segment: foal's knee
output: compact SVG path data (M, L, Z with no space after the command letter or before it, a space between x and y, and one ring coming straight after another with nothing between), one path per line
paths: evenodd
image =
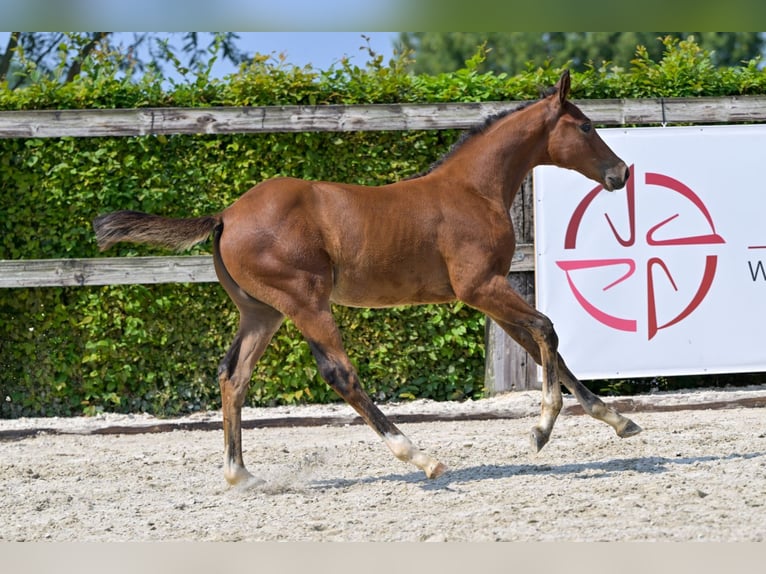
M546 316L542 314L538 314L530 324L529 329L533 337L542 351L546 350L552 355L556 353L558 348L558 336L554 328L552 321Z

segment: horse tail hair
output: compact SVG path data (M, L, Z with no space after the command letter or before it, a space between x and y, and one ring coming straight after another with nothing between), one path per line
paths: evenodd
M94 229L99 249L103 251L120 242L141 243L167 248L180 251L191 247L207 239L213 230L220 222L220 216L205 216L194 218L171 218L134 211L125 210L113 212L98 216L93 222Z

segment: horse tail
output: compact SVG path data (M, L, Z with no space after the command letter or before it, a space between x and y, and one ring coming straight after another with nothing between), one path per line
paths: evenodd
M119 242L142 243L177 250L187 249L207 239L213 230L221 221L220 216L205 216L193 218L171 218L134 211L125 210L100 215L93 221L93 225L99 249L103 251Z

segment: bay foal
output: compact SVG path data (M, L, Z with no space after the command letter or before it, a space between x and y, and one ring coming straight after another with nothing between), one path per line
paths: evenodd
M543 367L541 418L531 431L532 448L539 451L547 442L562 405L560 382L573 393L588 414L611 425L622 438L641 432L640 427L603 403L576 379L557 352L557 337L551 321L513 291L506 278L516 243L509 212L515 195L527 173L536 165L549 164L578 171L610 191L624 187L630 170L601 139L586 116L568 100L570 77L566 71L548 95L540 100L495 117L469 134L426 174L388 185L375 187L288 178L271 179L255 186L220 214L197 218L173 219L131 211L121 211L99 216L93 223L101 250L121 241L153 244L175 249L187 248L214 235L213 252L217 278L240 311L240 327L218 370L223 412L225 478L232 484L256 482L242 461L241 410L255 365L285 317L289 317L307 340L322 377L379 434L396 457L415 464L431 479L443 473L446 466L418 449L391 423L366 394L342 345L340 333L331 313L331 302L360 308L462 301L491 317Z

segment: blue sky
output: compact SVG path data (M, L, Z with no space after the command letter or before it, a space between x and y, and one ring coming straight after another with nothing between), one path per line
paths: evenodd
M393 56L393 45L399 33L395 32L242 32L238 44L247 53L258 52L264 54L286 52L288 63L301 66L310 63L314 68L325 69L345 56L352 58L355 63L361 64L367 61L367 53L359 48L367 44L362 35L370 37L369 44L375 52L383 55L385 60Z
M277 56L281 53L285 53L287 63L302 66L309 64L316 69L325 70L345 56L351 58L353 63L363 65L368 59L367 52L359 49L367 44L362 35L370 37L369 45L377 53L383 55L386 62L393 54L393 46L399 32L240 32L238 45L242 51L251 54L258 53ZM221 77L236 70L228 63L218 62L214 69L214 75ZM0 45L3 50L8 40L9 32L0 32ZM124 36L124 42L129 43L132 37L132 33L120 32L115 40L119 43L119 37ZM175 45L180 48L180 38L176 38Z

